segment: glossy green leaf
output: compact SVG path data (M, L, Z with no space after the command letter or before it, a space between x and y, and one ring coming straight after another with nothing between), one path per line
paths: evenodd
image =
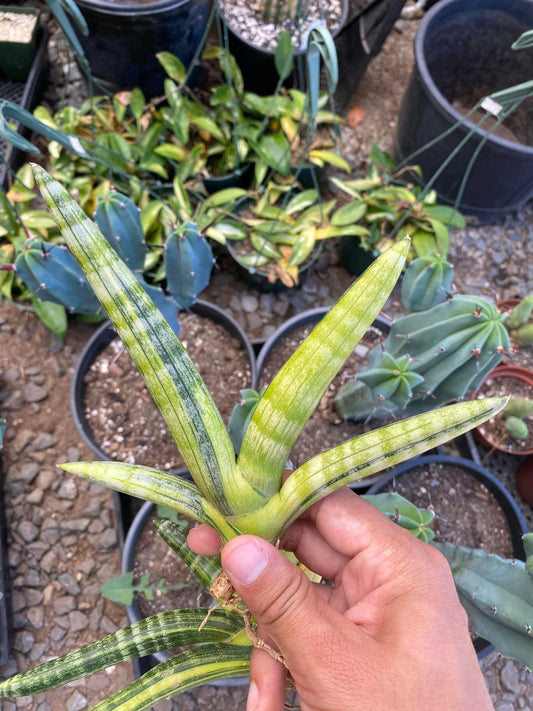
M179 84L183 84L186 80L187 73L184 65L179 58L167 51L156 53L156 56L161 65L170 78Z
M293 67L293 48L290 33L284 28L279 35L274 55L274 61L277 73L282 80L286 79L291 74Z

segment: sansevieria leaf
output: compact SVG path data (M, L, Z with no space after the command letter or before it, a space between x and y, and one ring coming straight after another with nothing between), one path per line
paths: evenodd
M34 173L43 197L56 221L68 246L84 270L88 280L133 359L164 418L192 476L203 494L224 514L239 513L264 503L264 498L249 485L236 467L233 447L217 407L194 365L177 337L136 278L114 251L93 222L85 214L64 188L39 166L33 165ZM232 492L232 500L228 500L228 491Z
M290 523L314 503L343 486L419 455L469 430L493 416L505 406L507 398L488 398L455 404L406 419L364 434L319 454L307 461L292 473L284 483L278 494L274 495L261 511L233 519L233 523L245 532L259 535L271 541L276 541Z
M243 471L259 490L270 496L278 491L286 462L293 444L332 380L382 308L399 276L409 248L409 239L398 242L382 254L341 298L277 374L261 399L252 417L243 440L238 462Z
M91 711L141 711L150 707L161 701L199 686L221 679L247 675L249 671L249 659L252 647L223 644L214 644L207 646L201 646L180 653L159 665L115 694L93 707Z
M127 660L178 647L201 643L239 640L240 645L246 644L246 638L242 631L243 627L242 616L236 612L214 610L206 621L206 609L173 610L154 615L115 632L98 641L59 657L4 681L0 685L0 695L7 697L39 693L82 677L99 670ZM205 623L200 632L199 627L205 619Z

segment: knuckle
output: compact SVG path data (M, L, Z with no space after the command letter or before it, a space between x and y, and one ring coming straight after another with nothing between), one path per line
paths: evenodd
M295 571L296 574L292 575L289 580L278 581L277 585L268 593L268 599L260 615L261 624L269 626L274 626L300 615L305 607L305 601L311 591L311 587L303 574L299 571Z

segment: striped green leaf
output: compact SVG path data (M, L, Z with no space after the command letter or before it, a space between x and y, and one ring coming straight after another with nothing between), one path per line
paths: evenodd
M398 242L383 253L339 300L277 374L261 399L252 417L244 437L238 461L240 467L257 489L271 496L279 490L282 474L292 446L332 380L382 308L401 272L409 247L409 239Z
M265 501L247 482L236 467L233 448L219 411L193 363L170 327L132 273L114 251L94 223L90 220L62 186L37 165L33 165L34 173L43 197L56 221L68 246L84 270L88 280L133 359L164 418L193 478L204 495L226 514L239 513L255 508Z
M292 473L275 496L260 511L231 520L241 531L258 535L274 542L299 515L317 501L343 486L419 455L477 426L501 410L506 404L506 398L488 398L455 404L406 419L367 433L337 446L310 459Z
M30 695L51 689L123 661L174 648L191 644L239 640L241 645L244 643L242 617L239 613L220 610L213 611L200 632L199 627L206 616L206 609L188 609L168 611L152 616L109 635L100 640L10 678L0 684L0 696L8 697Z
M213 527L219 532L225 541L239 533L210 502L202 496L196 486L182 478L153 468L112 461L101 462L75 462L58 465L64 470L81 477L106 486L110 488L174 510Z
M223 644L214 644L199 647L183 652L160 664L126 687L93 707L90 711L141 711L150 707L161 701L202 685L221 679L247 675L249 671L249 659L252 646L234 646Z
M194 553L187 544L187 531L181 526L172 521L166 519L164 520L156 520L155 524L159 534L163 539L181 558L203 586L209 591L213 583L216 579L223 571L220 561L220 556L210 557L202 556Z

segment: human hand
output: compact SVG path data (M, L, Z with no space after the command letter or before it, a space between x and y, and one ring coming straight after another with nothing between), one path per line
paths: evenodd
M222 564L235 589L258 623L257 635L281 652L298 690L302 711L368 711L430 709L437 711L489 711L493 709L468 632L466 613L459 603L449 566L441 554L392 522L348 489L341 489L313 506L289 528L281 541L281 548L292 551L303 564L335 585L314 584L277 549L256 536L240 536L228 542L222 550ZM287 671L262 649L253 648L247 711L282 711ZM190 531L188 543L195 552L205 555L219 554L221 545L218 534L204 525Z

